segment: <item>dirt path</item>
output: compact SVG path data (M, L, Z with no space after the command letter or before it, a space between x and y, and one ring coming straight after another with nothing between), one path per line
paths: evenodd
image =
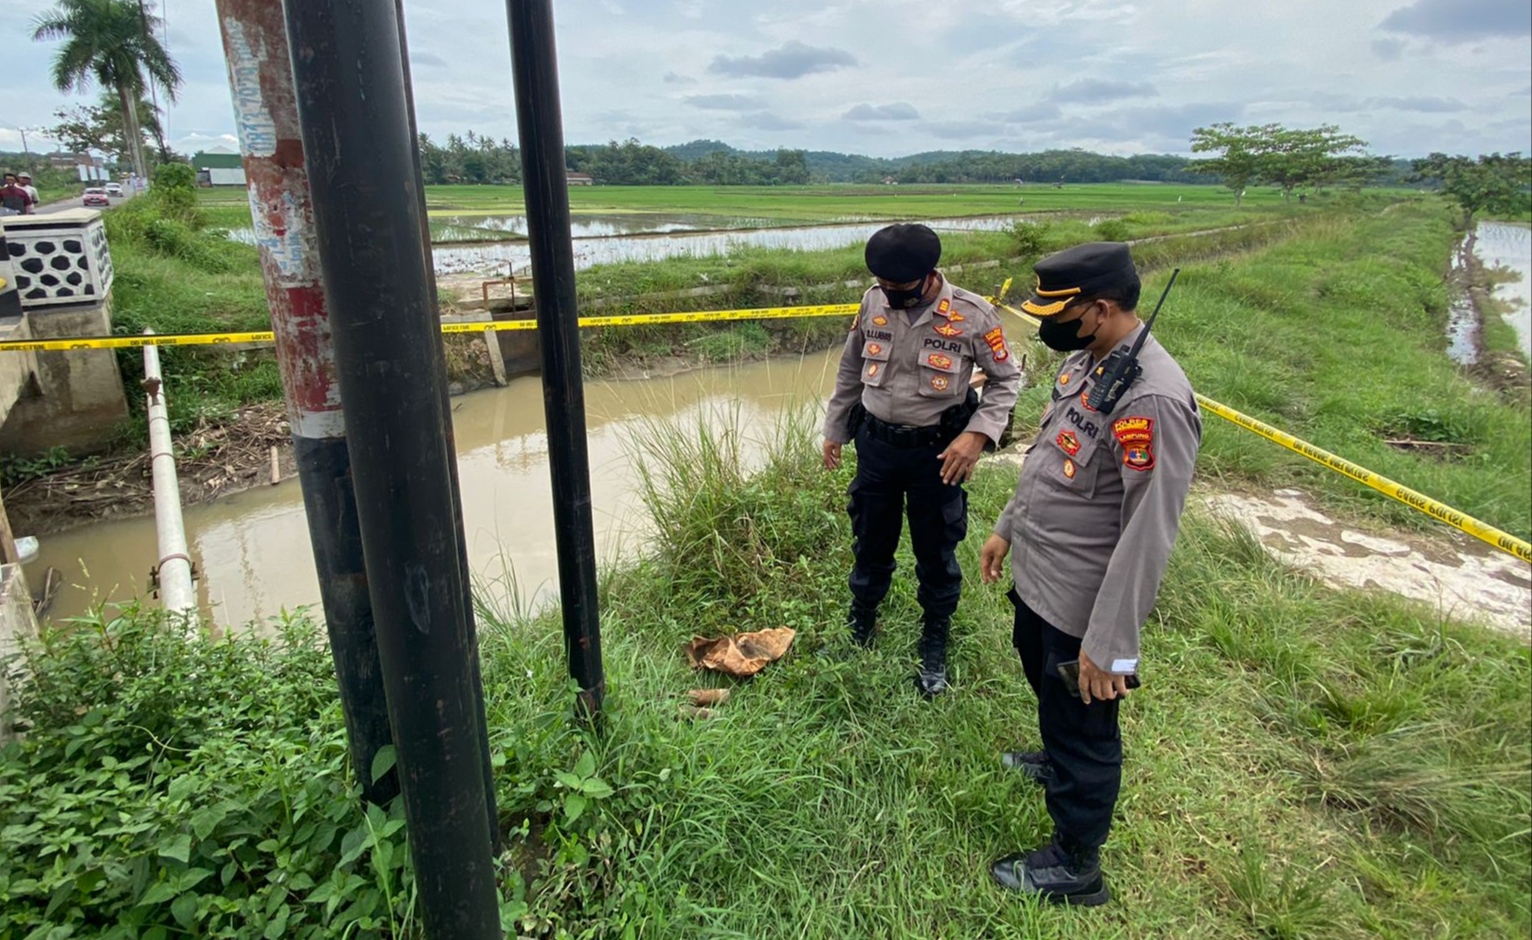
M1532 641L1532 567L1479 541L1444 528L1425 533L1404 535L1375 526L1336 521L1316 509L1302 491L1286 489L1264 496L1228 493L1209 496L1204 502L1212 511L1245 527L1279 560L1305 569L1333 586L1387 591L1433 606L1442 616L1465 621L1475 621Z

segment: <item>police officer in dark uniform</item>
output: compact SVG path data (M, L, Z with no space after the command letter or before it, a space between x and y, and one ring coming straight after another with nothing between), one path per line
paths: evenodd
M946 652L951 617L959 600L962 575L954 551L967 533L967 499L962 484L969 478L981 452L999 441L1017 396L1021 372L1010 354L996 311L982 297L951 285L936 268L942 247L936 234L924 224L895 224L876 232L866 245L865 262L879 284L867 291L846 342L824 425L824 464L832 470L840 465L842 445L854 439L858 456L857 473L848 490L855 562L849 579L852 601L847 623L858 646L872 646L878 607L890 587L903 516L908 515L923 620L917 685L929 697L947 689ZM986 375L982 403L969 387L975 366Z
M1062 903L1093 905L1109 900L1099 861L1099 849L1107 837L1120 787L1122 751L1118 722L1118 703L1137 682L1140 628L1150 613L1179 527L1202 431L1194 393L1182 369L1151 334L1137 354L1141 372L1116 403L1090 401L1105 358L1118 351L1125 354L1146 329L1135 313L1141 284L1126 244L1094 242L1061 252L1036 263L1037 287L1022 309L1041 319L1039 338L1053 349L1069 352L1058 373L1035 440L1027 452L1016 490L980 554L984 581L997 581L1010 552L1015 614L1013 640L1037 699L1042 750L1003 754L1002 762L1044 785L1055 833L1048 846L1008 856L991 865L993 879L1008 889Z

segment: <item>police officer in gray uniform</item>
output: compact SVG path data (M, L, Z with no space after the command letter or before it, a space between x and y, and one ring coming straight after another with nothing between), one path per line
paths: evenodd
M1178 530L1201 437L1201 423L1193 391L1182 369L1151 334L1139 352L1140 375L1116 403L1094 410L1087 404L1105 358L1115 350L1126 352L1146 328L1135 313L1141 285L1126 244L1098 243L1077 246L1036 263L1037 287L1021 308L1041 319L1039 338L1052 349L1071 352L1059 370L1035 440L1028 450L1016 490L980 554L985 583L1000 579L1005 556L1010 552L1015 614L1013 640L1037 699L1042 750L1003 754L1003 763L1043 784L1055 832L1048 846L996 860L990 873L1002 887L1057 902L1095 906L1110 897L1098 863L1120 788L1122 753L1118 722L1118 703L1137 682L1140 628L1150 612Z
M980 296L951 285L936 268L942 246L936 234L924 224L895 224L872 235L864 256L879 285L867 291L846 342L823 429L825 467L838 468L844 443L856 441L858 470L848 490L855 562L849 579L852 601L848 622L854 642L865 648L873 643L878 607L890 587L903 516L908 514L923 623L917 686L930 697L947 689L946 646L963 579L954 553L967 531L967 499L962 484L969 478L981 452L999 441L1015 403L1020 379L994 308ZM987 375L981 403L969 387L975 366Z

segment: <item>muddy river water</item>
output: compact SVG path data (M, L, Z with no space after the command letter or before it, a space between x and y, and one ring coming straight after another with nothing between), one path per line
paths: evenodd
M726 421L742 429L746 452L757 452L788 410L818 404L833 385L839 349L802 357L701 370L661 380L588 383L586 393L596 541L601 562L606 565L641 548L648 519L638 495L638 475L631 456L635 434L659 422L693 430L703 421ZM557 595L557 571L541 382L534 376L515 380L506 388L471 393L451 400L470 561L480 591L501 605L537 603ZM185 509L186 535L200 577L196 585L202 608L219 624L239 625L320 600L298 481L294 479ZM81 614L95 601L122 600L146 593L148 572L156 557L154 520L148 517L99 524L44 537L39 558L26 566L35 591L50 564L63 572L64 582L49 612L54 620Z

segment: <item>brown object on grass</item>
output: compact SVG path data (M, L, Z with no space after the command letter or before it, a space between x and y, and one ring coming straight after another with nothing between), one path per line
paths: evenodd
M696 636L684 649L692 668L704 668L743 678L755 675L768 664L784 655L795 637L795 630L784 627L712 639Z
M680 708L678 717L683 719L694 720L705 720L712 717L712 711L707 708L702 708L683 704Z
M688 693L692 706L721 706L729 701L731 694L729 689L693 689Z

